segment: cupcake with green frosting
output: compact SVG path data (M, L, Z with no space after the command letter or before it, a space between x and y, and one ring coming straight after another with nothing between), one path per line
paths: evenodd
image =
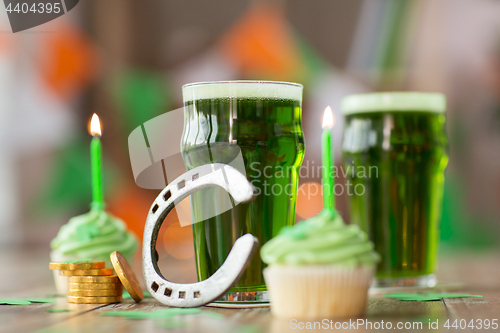
M368 239L367 235L356 225L346 225L339 214L335 211L324 210L322 213L301 222L292 227L284 227L278 235L266 243L261 249L261 259L269 265L263 272L271 299L271 310L274 315L281 318L321 318L359 316L365 312L368 290L375 267L380 257L373 249L373 245Z
M79 260L90 259L94 261L102 261L106 262L106 267L112 267L110 260L110 254L115 251L119 251L130 263L138 247L138 243L136 238L131 232L127 230L125 223L121 220L102 209L93 208L88 213L71 218L68 223L62 226L57 235L51 242L51 262L58 262L77 261ZM67 291L67 277L59 276L58 271L54 271L54 275L56 286L58 293L65 294Z

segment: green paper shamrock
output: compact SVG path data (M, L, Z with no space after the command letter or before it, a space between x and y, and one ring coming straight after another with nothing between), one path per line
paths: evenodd
M75 310L69 309L47 309L46 312L53 313L68 312L72 312Z
M128 318L133 319L161 319L170 318L179 315L188 315L197 314L201 313L201 309L197 308L168 308L149 312L141 311L109 311L101 313L101 315L108 316L119 316Z
M13 298L2 298L4 299L0 299L0 305L28 305L32 303L28 300Z
M398 293L384 294L384 297L390 298L394 298L403 301L438 301L444 298L453 298L476 297L484 297L481 295L476 295L460 293L444 293L429 292L425 293Z
M122 298L125 299L130 299L132 298L129 293L125 290L123 292ZM143 290L143 294L145 298L152 298L152 296L148 293L150 292L144 291Z
M31 302L32 303L55 303L56 301L55 299L49 298L28 298L27 300Z

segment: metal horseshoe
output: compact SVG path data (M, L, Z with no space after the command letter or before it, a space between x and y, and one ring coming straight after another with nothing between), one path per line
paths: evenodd
M158 260L158 254L156 250L156 243L161 225L170 211L185 198L198 190L216 185L226 190L232 196L234 203L248 202L254 199L253 187L243 174L236 169L228 165L215 163L201 166L188 171L173 181L160 193L151 206L145 225L142 256L143 262L143 274L148 292L157 300L165 305L184 308L201 306L219 298L233 286L241 276L251 259L257 247L258 240L251 234L243 235L237 239L223 265L211 276L207 279L196 283L187 284L173 283L164 278L160 272L157 264Z

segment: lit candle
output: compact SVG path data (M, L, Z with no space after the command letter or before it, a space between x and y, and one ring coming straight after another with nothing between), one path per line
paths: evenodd
M323 167L322 171L323 185L323 202L325 210L335 210L335 205L334 186L334 179L331 174L333 170L332 169L332 165L334 165L334 159L332 151L331 134L331 128L333 127L334 123L333 113L329 105L324 112L322 128L323 128L322 139L322 163Z
M90 133L93 137L91 141L90 149L91 153L91 165L92 187L92 203L91 207L100 210L104 208L104 203L102 186L101 165L101 143L100 138L102 134L100 124L99 117L94 113L91 120L90 129Z

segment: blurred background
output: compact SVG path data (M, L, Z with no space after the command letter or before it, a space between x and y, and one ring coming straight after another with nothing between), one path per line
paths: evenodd
M127 139L132 130L153 117L182 106L181 85L195 81L250 79L281 80L304 84L303 120L306 142L305 163L320 163L320 125L324 106L331 105L337 115L334 136L338 164L343 122L339 107L341 97L351 93L399 90L436 91L446 94L448 101L447 122L450 145L450 163L446 173L441 239L441 251L460 251L475 254L498 252L500 226L500 0L317 0L313 2L298 0L265 1L197 0L178 1L172 0L84 0L67 14L41 26L12 34L5 10L0 11L0 240L0 246L40 246L48 250L50 241L69 217L88 212L91 198L90 164L88 124L92 113L97 112L102 119L105 197L109 211L123 219L140 240L149 207L159 191L141 189L135 185L128 154ZM162 228L158 247L162 261L179 267L168 278L187 282L195 280L191 228L181 228L174 215L169 215ZM297 221L314 215L322 208L319 194L308 199L298 195ZM339 198L338 207L348 221L345 198ZM299 181L302 187L321 179L310 177Z

